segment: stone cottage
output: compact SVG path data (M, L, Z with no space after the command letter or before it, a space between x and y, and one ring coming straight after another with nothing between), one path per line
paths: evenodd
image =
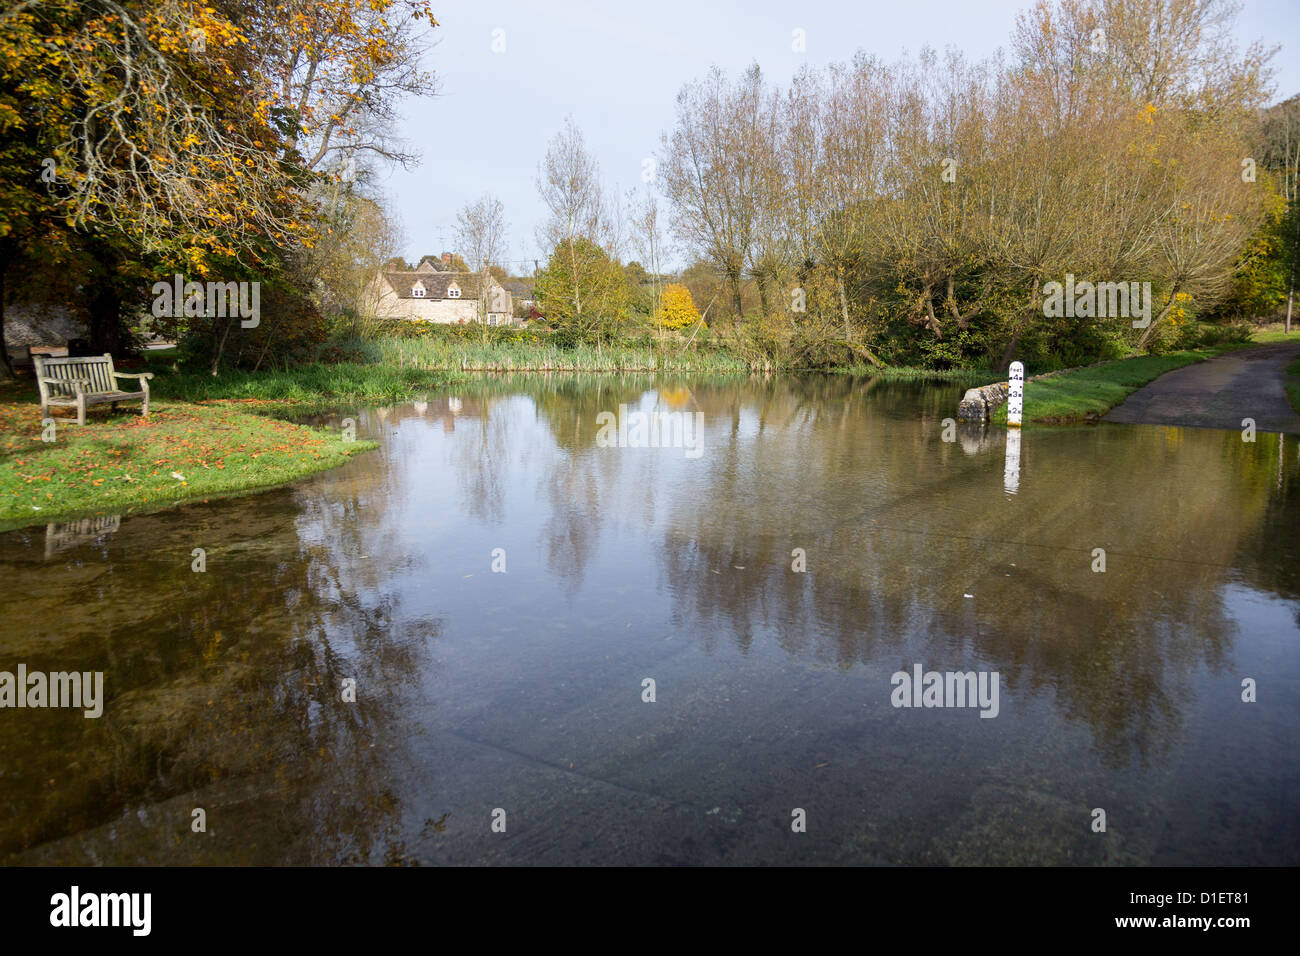
M486 280L486 320L488 325L507 325L513 323L513 307L511 294L491 275L438 270L433 260L425 258L413 271L381 271L373 281L371 299L377 315L413 321L450 324L479 321L481 317L479 293L480 284Z

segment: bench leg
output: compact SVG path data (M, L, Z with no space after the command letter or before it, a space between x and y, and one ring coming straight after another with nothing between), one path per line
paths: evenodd
M79 396L77 407L77 422L79 426L84 426L86 423L86 412L87 410L84 396Z

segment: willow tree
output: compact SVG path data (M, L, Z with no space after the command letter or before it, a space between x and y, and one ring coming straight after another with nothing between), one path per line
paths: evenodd
M489 297L492 285L490 269L502 259L506 249L506 223L503 204L489 193L467 204L457 214L456 241L470 268L477 275L476 286L479 319L483 341L487 340Z
M672 226L676 235L690 251L715 261L728 287L736 317L743 316L742 285L758 225L754 185L759 176L753 151L745 149L746 126L754 121L752 112L746 117L744 92L733 87L717 67L704 80L687 84L678 95L676 123L671 133L664 133L657 167L673 209ZM751 86L761 81L755 69L750 75Z
M556 266L556 255L566 259L563 270L568 279L565 287L571 297L572 316L591 313L585 298L589 289L603 281L601 257L592 255L588 245L597 246L608 260L616 229L613 213L601 182L599 165L586 146L583 135L572 117L568 117L563 128L551 141L538 170L536 185L548 213L537 232L538 245L550 252L550 267ZM563 311L570 312L567 303Z
M1241 161L1256 151L1257 112L1268 93L1270 51L1257 44L1238 50L1231 35L1235 7L1229 0L1044 0L1018 18L1009 56L975 63L925 50L919 59L885 67L861 55L852 64L800 72L778 99L754 69L732 82L717 69L681 90L672 129L663 135L661 167L675 232L690 251L723 276L739 315L743 280L754 279L765 313L774 305L767 289L789 263L822 310L833 287L848 339L855 310L886 316L867 336L892 336L891 345L932 354L950 329L962 333L960 348L978 348L1005 367L1026 342L1117 343L1157 348L1176 302L1204 311L1223 297L1270 200L1268 181L1242 177ZM1091 282L1150 283L1155 297L1151 325L1134 330L1127 316L1094 316L1066 323L1044 313L1044 285L1070 274Z

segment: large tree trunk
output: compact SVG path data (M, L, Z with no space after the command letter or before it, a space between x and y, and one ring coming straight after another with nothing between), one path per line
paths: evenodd
M1297 223L1295 246L1293 253L1284 330L1286 334L1291 334L1293 307L1295 293L1297 266L1300 262L1300 198L1293 198L1292 203L1295 208Z
M933 307L933 293L931 288L927 287L923 296L926 317L924 321L925 326L931 330L938 341L943 339L943 331L942 326L935 313Z
M218 376L227 338L233 323L228 317L225 321L224 328L219 331L217 327L217 320L214 316L213 321L210 374L214 378Z
M92 283L92 290L87 304L90 317L90 343L95 352L119 355L125 351L127 344L122 321L122 304L118 278L119 260L117 254L107 243L92 241L89 245L89 249L100 267Z
M727 275L731 287L737 322L743 319L743 304L741 292L741 282L739 272L728 272Z
M866 358L874 367L882 369L888 367L885 363L869 349L865 346L858 343L849 342L849 347L854 353Z
M580 287L578 272L576 262L576 252L574 248L574 240L569 237L568 244L570 259L570 277L573 284L573 294L575 310L575 320L582 315L582 305L579 285Z
M846 342L851 339L850 318L845 284L844 280L843 269L837 270L837 283L844 326L844 334Z
M1014 332L1004 352L999 365L999 370L1007 370L1015 355L1021 333L1021 329L1017 328Z
M124 350L125 344L121 326L121 299L112 280L107 280L96 285L88 303L90 318L90 344L97 353L119 354Z

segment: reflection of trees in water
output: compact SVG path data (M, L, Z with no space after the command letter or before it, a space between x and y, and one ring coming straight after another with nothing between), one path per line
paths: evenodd
M1006 685L1032 694L1051 693L1064 714L1091 727L1098 752L1116 764L1149 759L1178 737L1196 669L1226 667L1234 629L1222 605L1222 587L1238 543L1258 526L1270 496L1260 477L1269 467L1232 433L1187 434L1161 430L1034 431L1026 435L1024 479L1013 510L1001 492L1001 454L981 458L940 442L938 420L915 415L916 390L882 386L862 409L823 391L811 400L822 408L808 418L798 382L785 395L778 383L741 398L743 414L725 396L714 410L782 426L757 437L736 427L725 447L711 449L700 498L675 511L663 534L663 573L679 617L707 643L723 627L746 649L760 627L772 628L787 651L810 652L845 666L905 653L934 669L998 669ZM810 574L790 571L792 548L807 549ZM1091 572L1093 547L1108 548L1108 572Z
M549 507L541 534L547 568L567 585L571 592L581 586L585 571L596 551L602 520L614 506L613 495L602 489L612 483L608 470L594 470L589 462L565 456L556 459L555 467L547 473L544 483L544 494ZM587 507L573 507L573 501L587 501Z
M509 451L507 420L490 422L486 416L474 422L475 443L464 443L465 427L458 436L458 448L462 456L472 454L477 460L477 467L458 467L456 471L464 503L469 514L485 521L500 523L504 517L504 476L507 472Z
M839 406L833 414L840 415L871 388L871 383L844 376L792 380L803 399L799 408L767 400L793 392L770 377L731 375L691 377L632 375L615 378L600 376L524 377L511 385L527 394L562 454L548 456L539 491L550 505L542 536L549 570L576 588L596 551L601 527L622 520L651 520L658 509L679 507L683 492L660 481L659 462L652 453L639 457L596 447L597 417L602 411L617 414L620 405L662 412L703 413L708 422L732 420L730 445L739 444L740 409L754 402L759 406L759 428L785 429L794 418L804 422L826 415L825 406ZM724 450L708 448L706 455L726 454Z
M621 519L627 503L620 501L616 489L627 463L624 455L595 447L597 417L602 411L617 413L620 404L636 405L646 390L648 380L607 379L590 383L561 379L529 392L539 420L545 423L561 453L546 456L547 467L540 477L538 491L548 506L541 534L547 568L573 591L580 587L585 571L595 554L602 525Z
M540 382L528 392L539 420L546 425L556 445L571 456L593 448L598 431L597 416L604 411L616 413L620 404L635 406L641 396L653 386L653 378L645 376L632 376L590 381L573 378Z
M485 521L500 522L504 519L505 477L509 471L511 453L518 453L519 436L512 433L510 414L497 414L500 405L509 403L510 399L480 396L471 392L458 394L456 402L458 426L450 450L456 465L454 469L461 492L461 500L469 514ZM442 480L440 474L431 480Z
M1239 567L1248 583L1292 601L1300 601L1300 466L1300 436L1257 435L1260 469L1252 475L1258 483L1271 483L1273 487L1263 519L1244 542L1238 556ZM1300 626L1300 607L1296 607L1297 626ZM1237 442L1248 449L1252 446Z
M43 533L0 535L0 571L7 581L1 656L35 670L104 670L109 700L98 722L62 711L10 712L0 726L0 859L125 862L153 860L291 862L403 860L402 807L391 784L407 767L401 716L439 624L404 614L395 570L410 567L409 496L420 475L423 430L456 426L449 452L468 514L499 522L510 453L536 461L541 530L550 572L577 587L611 522L653 530L675 616L706 645L727 634L743 649L771 635L787 652L854 664L917 660L933 669L998 669L1007 688L1050 697L1063 714L1088 726L1103 758L1116 765L1155 757L1179 737L1197 669L1230 667L1233 631L1221 601L1228 566L1258 587L1296 598L1300 467L1279 466L1267 435L1251 446L1232 433L1120 428L1027 431L1020 494L1002 494L1001 439L946 445L938 437L961 389L891 385L835 375L803 378L692 380L562 378L481 386L451 398L357 414L359 438L384 428L389 447L320 477L329 494L281 492L126 520L118 532L45 561ZM637 402L651 389L673 410L703 411L709 431L703 459L661 481L662 456L610 454L594 447L597 413ZM150 835L112 839L139 806L166 820ZM524 391L548 435L521 426L522 403L502 400ZM188 833L190 807L206 806L213 838ZM190 549L208 547L208 573L190 573ZM1093 546L1108 549L1108 573L1090 572ZM789 570L794 547L807 549L809 574ZM358 704L338 696L344 677L358 680Z
M1032 695L1050 694L1063 714L1090 727L1099 753L1115 764L1151 759L1178 738L1197 669L1229 666L1233 631L1221 600L1226 567L1237 567L1252 582L1286 596L1295 595L1294 570L1295 469L1279 471L1271 435L1250 446L1235 433L1169 429L1033 430L1025 435L1022 484L1014 500L1001 493L1002 431L951 444L939 441L940 420L950 415L961 389L826 376L667 381L652 377L583 380L570 376L483 386L483 393L524 391L562 453L538 455L546 555L550 571L576 587L596 553L601 528L621 521L657 528L665 587L672 596L677 623L694 629L706 646L728 632L741 648L768 632L790 653L810 653L843 666L907 655L937 669L997 668L1007 686ZM602 455L594 448L596 414L639 401L649 389L668 395L683 388L709 424L709 438L699 474L680 488L661 481L655 456ZM458 470L473 471L483 445L470 441ZM792 573L790 551L806 548L810 574ZM1093 547L1108 549L1108 573L1091 573Z
M358 437L376 437L376 431L383 430L384 447L377 456L384 460L372 467L354 472L366 485L404 509L410 498L431 483L448 481L450 477L430 465L425 456L429 427L456 437L449 447L460 463L454 470L463 493L462 501L472 516L499 521L504 490L501 481L509 450L508 416L493 415L494 409L503 399L460 392L402 405L361 412L370 427L363 429L358 421ZM401 527L389 521L395 539L400 538Z
M299 542L292 491L125 521L106 556L131 572L111 575L111 584L83 597L94 609L65 615L59 639L42 643L34 614L5 635L5 648L34 669L104 670L107 701L103 718L92 721L49 710L21 723L27 737L16 737L17 722L7 722L2 746L8 767L0 852L11 859L47 841L62 841L35 851L43 861L76 862L319 862L400 860L399 803L385 780L393 779L391 747L405 738L398 723L401 701L425 666L424 650L439 623L404 621L395 597L354 548L372 546L370 505L355 498L324 514L330 532L317 542ZM22 540L0 538L0 559L12 569L13 593L44 595L51 575L86 575L73 555L65 568L27 560ZM189 811L205 807L212 836L189 833ZM194 545L208 548L208 572L191 573L189 552ZM128 838L134 808L147 808L152 824ZM339 689L345 676L357 679L357 703L343 702Z
M1002 432L995 430L965 443L941 443L939 422L950 415L961 388L885 383L842 376L724 377L714 381L559 376L483 384L481 394L465 393L482 408L494 394L526 393L561 453L537 455L548 568L576 588L595 554L601 529L619 520L660 528L663 583L672 596L677 623L694 629L706 646L727 631L742 649L766 630L790 653L812 653L845 667L894 655L926 656L927 667L999 669L1008 688L1052 696L1064 714L1091 727L1098 751L1115 764L1148 760L1178 738L1196 669L1228 667L1233 633L1221 599L1225 567L1239 567L1252 582L1287 596L1295 595L1295 552L1296 469L1281 469L1268 435L1252 447L1235 434L1171 429L1034 430L1025 436L1022 485L1012 510L1001 490ZM700 477L679 488L660 480L655 456L602 455L594 446L597 413L637 404L649 390L704 413L710 430ZM482 440L466 442L458 470L464 474L521 438L487 430ZM792 548L807 549L810 574L790 572ZM1091 573L1093 547L1108 549L1108 573Z
M607 389L598 386L589 393L563 378L535 383L531 410L523 399L501 396L485 383L475 383L461 392L464 410L455 440L447 449L466 513L473 517L500 525L504 522L508 476L525 470L535 461L543 470L537 474L539 500L549 503L549 519L543 534L550 570L576 586L596 546L598 536L597 517L606 501L601 492L601 475L592 469L590 461L572 453L593 445L595 415L609 399ZM568 453L560 454L540 444L530 422L520 421L530 411L549 425L554 442ZM623 386L615 403L638 394ZM555 413L557 409L569 409L569 415L562 423Z
M1143 595L1140 588L1114 586L1104 598L1062 584L1077 573L1057 557L1048 557L1034 569L1018 572L996 599L1001 605L994 614L980 613L975 651L1001 669L1006 686L1030 693L1049 693L1066 717L1089 725L1099 754L1116 766L1135 760L1144 766L1172 746L1182 732L1185 705L1193 699L1193 676L1201 666L1214 670L1224 667L1235 631L1221 603L1222 572L1218 569L1197 568L1169 570L1162 562L1163 592ZM949 618L940 620L946 631L958 622ZM1085 553L1074 564L1089 560Z

